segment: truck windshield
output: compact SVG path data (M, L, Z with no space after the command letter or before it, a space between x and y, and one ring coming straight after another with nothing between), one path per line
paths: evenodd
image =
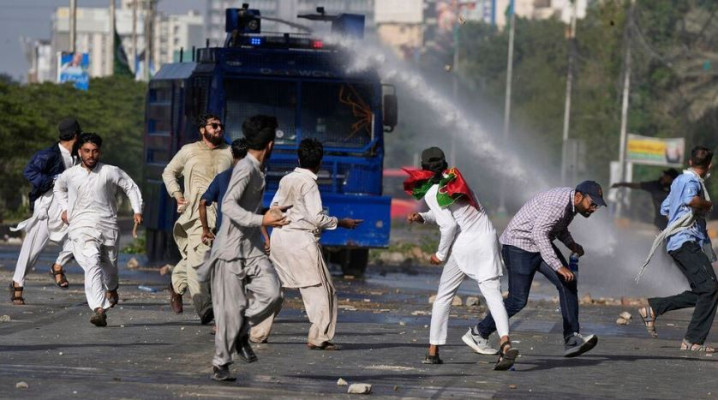
M277 117L279 125L276 144L296 144L299 139L311 137L318 139L327 147L352 148L361 148L370 143L373 138L374 115L372 111L373 92L371 86L367 85L331 82L306 82L232 79L225 82L226 100L226 123L228 132L232 139L241 137L241 125L245 118L257 114L273 115Z

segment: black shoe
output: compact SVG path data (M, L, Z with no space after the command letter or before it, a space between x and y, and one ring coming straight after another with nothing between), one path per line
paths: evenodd
M574 335L570 337L566 340L565 345L564 357L575 357L587 352L596 346L598 340L597 336L593 335L589 335L585 336L585 337L578 333L574 333Z
M237 345L237 351L239 355L245 362L250 363L254 362L258 360L258 358L254 352L250 344L248 336L246 336L239 339Z
M211 323L214 319L213 310L214 309L210 308L200 315L200 321L202 325L207 325Z
M229 369L228 364L223 366L217 367L219 366L213 366L213 372L210 378L216 381L233 381L237 378L231 377Z
M91 317L90 322L94 325L98 327L103 327L107 326L107 317L105 312L101 312L96 310L93 316Z
M443 360L441 360L438 354L436 355L430 355L427 353L424 360L422 360L422 364L443 364Z

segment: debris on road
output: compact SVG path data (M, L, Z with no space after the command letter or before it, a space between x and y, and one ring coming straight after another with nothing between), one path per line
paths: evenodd
M29 386L26 382L22 381L16 383L16 389L28 389L29 387Z
M0 317L0 322L9 322L11 321L11 317L8 315L3 315L1 316Z
M356 384L351 384L348 389L347 393L352 394L367 394L371 393L372 384L360 383L354 383Z
M625 311L618 316L626 320L630 320L632 319L632 315L629 312Z
M135 257L131 257L129 261L127 262L126 267L129 269L136 269L140 266L138 261Z
M170 264L167 264L162 267L159 270L160 275L163 276L168 274L171 273L174 267L174 266Z
M337 382L337 385L340 386L347 386L348 384L348 382L342 378L339 378Z
M468 296L466 299L466 306L470 307L473 306L478 306L480 303L480 301L478 297L472 296Z

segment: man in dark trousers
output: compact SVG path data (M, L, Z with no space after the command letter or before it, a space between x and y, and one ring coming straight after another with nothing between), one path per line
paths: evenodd
M54 199L53 190L55 179L65 170L75 164L76 160L74 156L73 147L81 131L79 123L73 118L65 118L58 124L59 140L49 147L35 153L23 171L24 176L32 184L32 189L29 195L30 202L33 207L33 216L17 225L13 231L22 230L26 232L18 258L13 279L10 285L11 295L11 300L14 305L25 305L22 295L24 287L24 280L29 270L33 267L42 251L49 241L63 244L68 230L60 218L60 210L57 203ZM64 247L49 272L54 275L56 285L66 290L69 286L62 266L72 260L72 252Z
M667 240L666 249L690 284L690 289L677 295L659 298L649 298L647 307L640 308L639 313L642 318L646 328L651 336L656 337L655 324L656 317L673 310L691 307L695 307L693 314L680 348L688 351L711 353L715 352L715 348L705 344L718 307L718 281L712 264L716 259L706 227L706 217L712 209L713 205L703 180L707 178L712 165L713 152L709 149L698 145L692 151L688 169L673 182L669 195L663 203L661 209L662 214L668 216L669 224L655 241Z
M675 168L665 169L657 180L638 182L622 182L614 183L610 188L615 188L626 187L632 189L638 189L646 191L650 194L654 208L654 225L660 230L666 229L668 219L660 213L661 205L668 195L673 181L679 174Z

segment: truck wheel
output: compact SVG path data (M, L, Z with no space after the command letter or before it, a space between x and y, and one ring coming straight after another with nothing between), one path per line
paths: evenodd
M341 259L340 264L344 275L352 275L356 277L363 277L367 267L369 256L369 249L345 249L341 251Z

